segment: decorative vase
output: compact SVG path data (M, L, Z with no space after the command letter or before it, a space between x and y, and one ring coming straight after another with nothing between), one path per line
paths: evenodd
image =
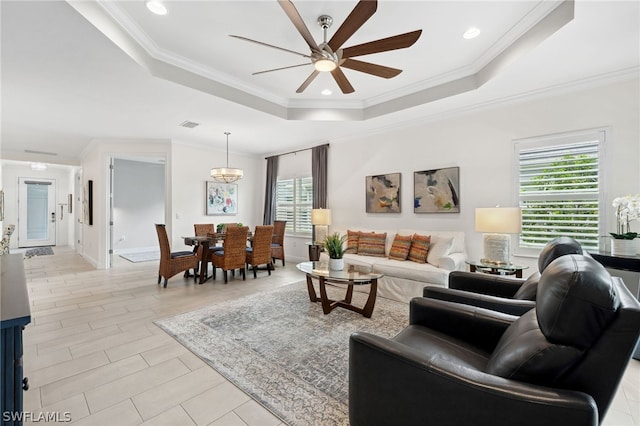
M330 257L329 262L329 269L332 270L336 271L340 271L344 269L344 259L340 258L341 259L331 259Z
M634 239L628 240L630 239L611 239L611 254L615 256L636 256L636 242Z

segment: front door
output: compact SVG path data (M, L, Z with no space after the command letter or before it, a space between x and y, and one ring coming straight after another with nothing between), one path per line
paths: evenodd
M18 196L19 210L18 243L20 247L53 246L56 242L56 212L55 208L56 204L55 196L56 192L55 184L55 180L51 179L25 178L19 178L19 192Z

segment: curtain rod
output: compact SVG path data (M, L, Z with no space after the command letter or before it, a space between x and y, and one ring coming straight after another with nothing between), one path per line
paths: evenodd
M266 160L271 157L277 157L286 155L293 154L300 152L306 151L307 150L311 150L316 147L310 147L312 148L308 148L296 150L288 152L282 154L274 155L269 157L265 157L265 161ZM328 142L327 144L319 145L317 146L329 146Z

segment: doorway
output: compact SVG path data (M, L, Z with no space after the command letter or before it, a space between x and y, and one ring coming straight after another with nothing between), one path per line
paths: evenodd
M51 246L56 245L56 181L51 179L23 178L19 177L19 183L18 200L19 208L18 247L28 247Z

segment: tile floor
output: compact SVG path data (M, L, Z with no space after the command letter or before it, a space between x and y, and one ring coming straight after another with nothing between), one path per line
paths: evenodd
M153 324L154 320L299 281L304 278L292 262L283 268L280 264L269 278L263 271L255 281L249 274L246 281L236 278L223 285L220 275L217 281L198 285L178 275L171 279L166 289L156 285L157 262L132 263L116 257L115 267L109 270L95 270L70 248L56 247L54 256L40 256L24 260L32 308L32 322L24 332L24 368L31 387L25 394L24 410L33 413L57 413L61 421L66 411L75 425L238 425L275 426L283 423ZM640 426L640 361L632 360L615 399L603 424L609 426ZM25 422L36 425L43 422Z

